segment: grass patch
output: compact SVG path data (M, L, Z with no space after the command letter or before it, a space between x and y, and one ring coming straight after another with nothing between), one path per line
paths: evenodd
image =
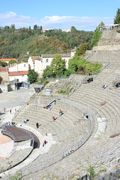
M58 93L59 94L65 95L69 95L69 93L74 89L71 87L64 87L57 91Z

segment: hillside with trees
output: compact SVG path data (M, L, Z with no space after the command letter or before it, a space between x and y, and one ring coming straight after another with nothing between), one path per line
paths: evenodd
M80 47L84 43L88 50L89 49L91 48L91 39L93 35L93 32L80 31L78 30L73 26L69 32L62 31L61 29L46 30L44 33L41 26L34 25L34 27L16 29L15 25L10 26L1 27L0 30L0 59L1 57L8 58L16 58L20 61L24 61L27 60L29 55L35 56L47 53L55 53L53 54L61 53L65 53L76 47Z

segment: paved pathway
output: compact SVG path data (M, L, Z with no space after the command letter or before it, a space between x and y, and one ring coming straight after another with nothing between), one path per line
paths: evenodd
M3 111L5 107L6 108L10 108L18 106L24 105L34 93L34 89L32 88L28 89L21 89L17 91L6 92L4 93L0 93L0 111Z

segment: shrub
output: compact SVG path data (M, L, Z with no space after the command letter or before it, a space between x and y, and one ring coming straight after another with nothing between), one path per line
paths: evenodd
M28 80L31 84L32 83L36 82L38 77L38 73L37 73L33 70L29 70L28 73Z
M94 167L90 165L87 170L88 170L88 174L89 174L91 180L94 180L96 175Z
M99 72L101 68L101 64L96 63L92 63L87 61L79 56L75 56L74 58L69 61L69 68L68 70L72 73L73 73L88 74L90 74L88 73L94 74Z
M15 175L10 177L10 180L22 180L22 174L19 170L18 173L17 171Z
M5 67L8 65L6 62L0 61L0 66Z
M10 60L9 62L9 66L11 64L15 64L16 62L16 60Z

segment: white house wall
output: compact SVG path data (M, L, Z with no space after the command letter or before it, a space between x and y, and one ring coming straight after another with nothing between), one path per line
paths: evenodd
M28 62L28 66L29 64L31 69L35 69L35 66L31 57L29 57Z
M19 76L9 76L9 81L17 80L18 78L19 82L27 82L28 78L28 76L26 75L21 75Z
M22 71L28 71L29 70L29 66L28 63L19 63L21 64L17 64L13 66L9 67L9 72L13 72Z
M39 75L40 73L40 77L42 75L44 70L45 70L48 65L49 67L51 63L53 58L42 58L42 60L35 60L35 70Z

